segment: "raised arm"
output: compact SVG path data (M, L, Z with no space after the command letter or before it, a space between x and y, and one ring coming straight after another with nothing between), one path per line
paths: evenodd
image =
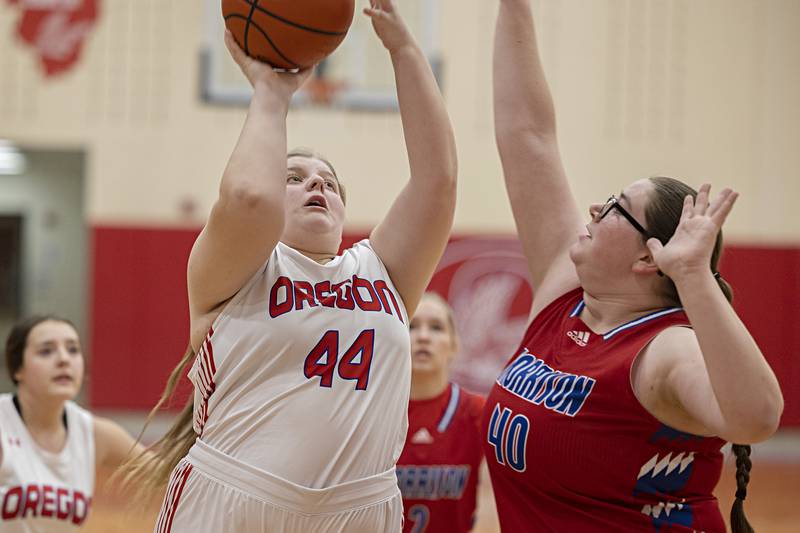
M703 185L694 203L690 195L685 201L683 214L676 233L664 247L654 238L647 243L659 268L675 282L683 307L691 322L694 331L678 328L665 331L654 342L647 359L667 365L660 380L653 380L660 385L665 406L679 419L685 413L689 427L685 429L704 434L712 434L736 443L751 443L765 440L777 429L783 407L783 400L778 381L751 335L724 296L708 265L716 236L738 195L727 188L709 205L709 185Z
M250 58L237 46L230 33L226 32L225 40L231 54L255 89L242 132L222 177L218 197L207 223L195 243L189 259L188 278L190 313L194 331L196 322L234 295L266 260L278 242L284 227L284 201L287 175L286 156L286 117L291 97L307 76L308 72L277 74L269 67Z
M443 100L428 62L398 13L394 2L390 0L372 0L365 13L372 18L373 27L390 54L394 70L402 122L410 169L410 179L393 204L385 218L373 231L370 238L373 247L386 266L393 281L405 303L409 316L413 313L442 255L451 230L455 206L457 163L454 137Z
M495 136L501 160L507 189L518 233L528 264L535 296L533 314L562 293L578 285L578 279L568 255L568 248L583 230L585 223L578 209L566 178L557 145L555 110L540 59L529 0L501 0L496 26L493 65Z

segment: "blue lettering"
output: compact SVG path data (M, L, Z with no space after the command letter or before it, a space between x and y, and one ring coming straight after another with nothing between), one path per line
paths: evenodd
M563 401L556 409L557 412L573 417L579 412L592 390L596 380L585 376L578 376L571 388L571 391L566 396Z
M590 395L596 380L590 377L577 375L559 371L554 369L525 350L498 377L497 382L500 386L519 397L536 405L542 405L546 408L570 416L576 416ZM495 447L496 457L501 465L508 459L504 454L502 448L498 448L498 444L503 437L502 433L508 420L506 415L499 412L492 414L488 441Z

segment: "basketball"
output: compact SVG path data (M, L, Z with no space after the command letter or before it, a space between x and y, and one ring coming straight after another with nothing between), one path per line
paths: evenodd
M343 40L352 22L354 11L354 0L222 0L222 11L226 26L231 32L236 41L247 55L277 68L292 69L310 67L332 53Z

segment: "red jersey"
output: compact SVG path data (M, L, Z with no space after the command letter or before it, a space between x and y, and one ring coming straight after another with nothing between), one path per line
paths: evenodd
M451 384L442 394L430 400L410 401L408 413L409 427L404 448L396 467L398 482L403 498L405 521L403 531L407 533L465 533L472 529L476 503L477 475L483 455L481 444L480 422L484 400L481 396L466 392L455 384Z
M602 335L592 332L579 317L584 305L580 288L559 297L535 318L526 332L521 346L498 378L487 399L483 419L484 448L493 485L501 528L508 532L656 532L660 533L725 532L725 526L716 500L712 494L721 474L723 440L682 433L659 422L642 407L634 394L630 381L632 365L638 353L660 332L671 326L690 326L681 308L666 308L626 323Z

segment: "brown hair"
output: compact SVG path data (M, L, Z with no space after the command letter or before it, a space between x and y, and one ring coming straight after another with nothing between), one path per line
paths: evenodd
M134 503L142 503L157 493L167 484L171 472L182 458L186 456L195 441L197 436L193 428L193 397L191 395L185 405L165 435L148 447L139 455L128 460L120 466L114 475L114 479L120 479L125 487L133 487ZM145 430L158 412L172 397L179 379L184 375L185 370L195 358L195 354L190 345L178 364L172 371L168 379L167 384L158 402L149 414L137 440L139 444Z
M684 200L687 195L696 198L698 192L679 180L668 177L651 177L650 181L654 187L645 210L645 218L649 236L658 239L664 246L674 234L680 221ZM714 274L718 273L718 267L722 252L723 242L722 230L717 236L710 263L710 269ZM680 305L680 298L674 283L670 278L666 277L665 295L672 303ZM733 302L733 291L729 284L720 276L716 276L717 282L728 301Z
M326 158L317 152L311 149L301 147L297 147L289 151L287 155L287 160L292 157L300 157L312 159L316 159L324 163L330 170L334 176L337 182L339 190L339 194L344 204L346 204L346 190L331 162Z
M754 533L753 529L746 518L743 507L747 492L747 486L749 482L750 472L752 464L749 457L751 452L751 445L732 444L732 451L736 458L736 475L737 487L735 499L730 512L730 521L732 533Z
M15 386L19 384L14 375L22 368L24 361L24 353L30 333L35 327L44 322L51 321L61 322L67 324L77 331L77 329L71 321L54 315L34 315L21 320L14 324L7 338L5 348L5 356L6 368L11 379Z
M651 177L650 180L654 187L645 210L645 216L649 235L666 244L674 234L680 221L684 202L687 194L696 199L697 191L677 179L666 177ZM730 513L732 533L753 533L753 529L746 519L743 507L751 466L749 445L732 444L732 450L736 457L736 474L737 486L736 497ZM733 302L733 289L719 274L718 268L723 246L723 238L721 230L717 236L710 262L710 269L714 274L720 288L729 302ZM665 275L665 295L673 304L681 305L680 298L674 282Z

